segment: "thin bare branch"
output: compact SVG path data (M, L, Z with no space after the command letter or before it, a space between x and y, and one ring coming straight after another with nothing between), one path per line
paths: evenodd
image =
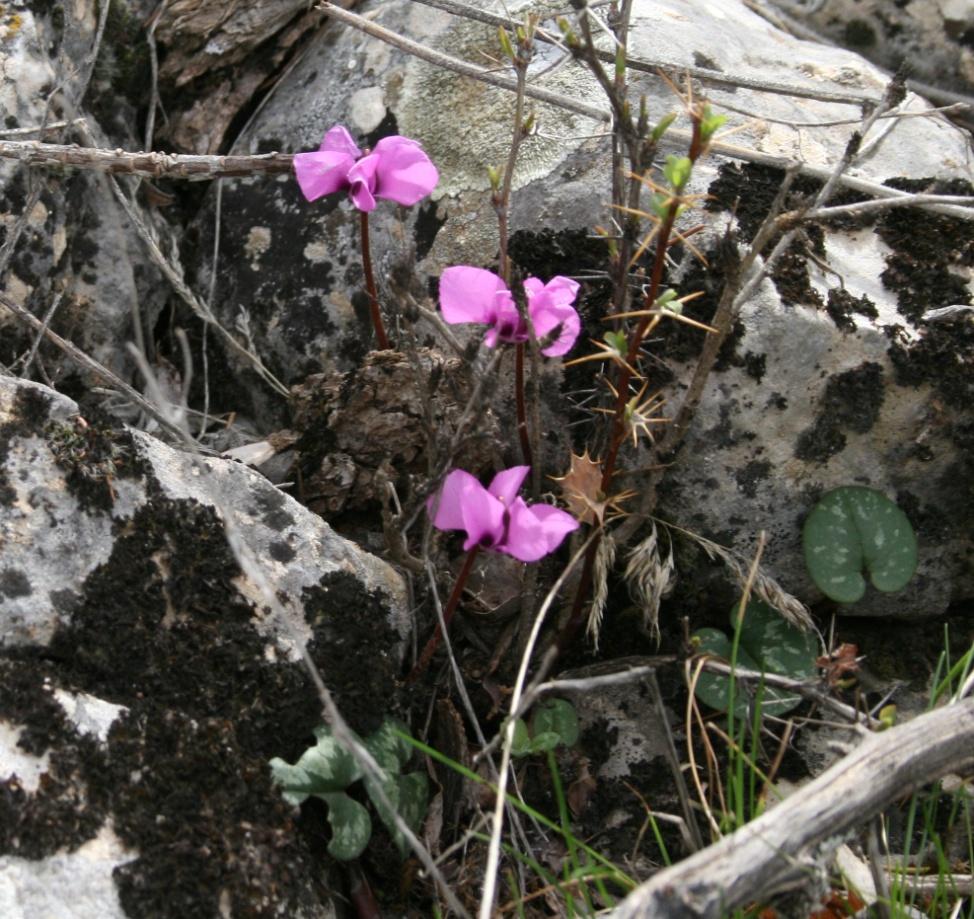
M71 342L62 338L45 326L43 322L32 314L24 307L0 292L0 304L8 309L19 319L49 340L79 366L101 378L113 389L117 391L148 414L171 434L182 440L183 432L168 419L165 414L156 408L153 404L111 371L89 356Z
M69 167L95 170L109 173L135 175L150 178L175 178L191 180L211 180L219 177L288 174L292 172L293 155L277 153L240 156L236 155L222 156L171 154L156 152L127 152L120 149L111 150L70 145L48 144L36 141L20 141L2 140L0 144L0 158L16 160L26 165L59 168Z
M655 75L660 69L676 76L688 75L707 84L749 89L755 91L850 105L874 104L879 101L876 97L860 93L838 92L790 83L780 83L718 72L710 69L660 60L637 59L627 58L627 68ZM447 11L455 15L493 25L511 27L516 23L510 18L481 10L456 0L414 0L426 5ZM562 47L561 38L545 30L539 30L538 39ZM604 63L614 64L615 52L596 49L596 54Z

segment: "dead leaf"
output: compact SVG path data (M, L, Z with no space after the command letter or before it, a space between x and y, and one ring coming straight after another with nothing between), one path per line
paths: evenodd
M825 656L821 656L816 659L816 666L826 671L827 682L830 687L835 687L848 675L855 673L859 668L858 648L856 644L842 643L839 647Z
M571 513L580 521L584 523L602 522L607 504L605 496L601 491L602 471L600 462L589 457L587 450L581 457L572 453L570 471L561 477L552 477L553 480L559 482L564 499Z
M591 797L597 789L597 781L589 771L589 760L581 758L579 764L579 774L575 781L570 784L566 794L566 798L573 816L577 819L587 807Z

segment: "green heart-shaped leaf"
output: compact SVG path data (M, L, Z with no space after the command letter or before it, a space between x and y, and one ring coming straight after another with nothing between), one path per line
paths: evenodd
M316 787L312 793L334 792L343 790L363 776L361 770L350 753L336 741L328 727L322 726L315 729L316 745L308 749L299 759L296 765L314 777Z
M536 743L542 734L553 733L557 737L555 745L573 746L578 741L579 731L577 715L574 706L564 699L551 698L546 700L539 705L535 711L532 725L534 738ZM547 746L543 749L553 749Z
M523 719L519 718L515 721L511 751L511 755L518 758L530 755L533 751L529 731L527 726Z
M742 669L788 676L799 680L815 676L815 660L819 650L814 633L803 632L788 622L771 607L762 601L750 600L742 626L736 664ZM702 672L696 685L696 695L701 701L718 711L726 711L729 705L730 679L724 676ZM699 650L729 662L732 654L732 643L728 635L714 628L703 628L693 635ZM781 715L794 708L801 700L798 695L766 686L763 692L761 706L764 714ZM734 714L738 716L746 714L753 689L738 683L735 690ZM737 610L736 606L732 613L732 621Z
M868 571L873 584L879 591L890 592L902 589L913 576L917 565L917 541L912 527L904 512L878 491L860 486L846 486L828 492L811 511L805 521L803 531L804 556L809 574L822 592L837 603L851 604L862 598L866 588L863 570Z

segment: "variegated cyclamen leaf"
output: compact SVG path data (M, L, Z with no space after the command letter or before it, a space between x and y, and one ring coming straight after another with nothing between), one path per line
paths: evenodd
M819 651L816 633L802 630L783 618L778 612L763 601L753 599L749 602L741 628L737 657L737 665L743 669L786 676L799 680L811 678L817 673L815 661ZM719 711L727 711L730 691L729 677L702 672L696 685L696 695L709 706ZM700 650L729 663L733 651L730 637L717 629L704 628L693 635ZM799 705L801 697L785 690L765 687L760 701L763 714L782 715ZM736 715L745 715L756 687L737 684L734 709ZM731 614L732 624L737 611L736 606Z
M378 790L380 785L376 780L369 776L365 778L366 789L380 818L403 856L408 852L408 844L403 835L396 826L394 811L398 812L409 828L415 832L426 810L428 787L426 776L422 773L417 772L404 776L388 776L381 784L382 791L391 808L387 807Z
M371 835L371 820L365 806L341 792L322 795L328 806L327 818L332 829L332 838L328 846L328 852L336 859L347 861L358 857L365 849Z
M409 760L412 754L412 748L401 736L400 732L405 732L405 726L391 718L386 718L378 730L373 733L364 741L364 745L369 751L383 770L388 773L393 774L399 773Z
M917 564L917 544L914 531L906 515L891 501L878 491L861 486L848 486L835 489L826 494L810 512L803 526L803 542L806 565L812 578L823 593L837 603L852 604L863 597L866 585L862 572L867 571L874 586L880 591L891 592L904 588L914 574Z
M315 777L317 784L315 793L341 791L362 777L362 771L352 756L332 735L329 728L320 728L315 731L317 744L304 752L296 764Z
M282 795L288 803L298 807L310 795L317 790L312 776L301 767L289 764L280 758L275 757L269 763L272 774L272 781L281 788Z

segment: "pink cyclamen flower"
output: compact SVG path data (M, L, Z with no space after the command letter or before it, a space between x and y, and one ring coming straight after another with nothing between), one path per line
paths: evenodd
M307 200L312 200L346 189L353 203L360 211L369 212L375 208L377 196L404 205L413 205L431 192L438 182L439 173L418 142L398 135L381 138L371 152L364 155L344 126L336 125L327 132L318 151L295 154L294 169L301 190Z
M516 466L497 473L487 489L473 476L464 470L455 470L448 474L438 494L430 498L427 505L435 527L444 530L463 530L466 534L464 550L480 547L503 552L525 562L534 562L557 549L566 535L579 527L578 521L565 511L545 504L528 505L517 493L530 467Z
M518 343L529 339L526 323L521 319L511 294L500 277L491 271L470 266L453 266L444 271L440 279L440 304L444 320L449 323L477 323L489 326L484 340L488 347L495 348L499 342ZM580 318L573 306L580 284L566 277L557 276L545 284L532 276L524 281L529 314L537 339L543 339L558 329L557 336L541 352L547 356L562 356L571 349L580 331Z

